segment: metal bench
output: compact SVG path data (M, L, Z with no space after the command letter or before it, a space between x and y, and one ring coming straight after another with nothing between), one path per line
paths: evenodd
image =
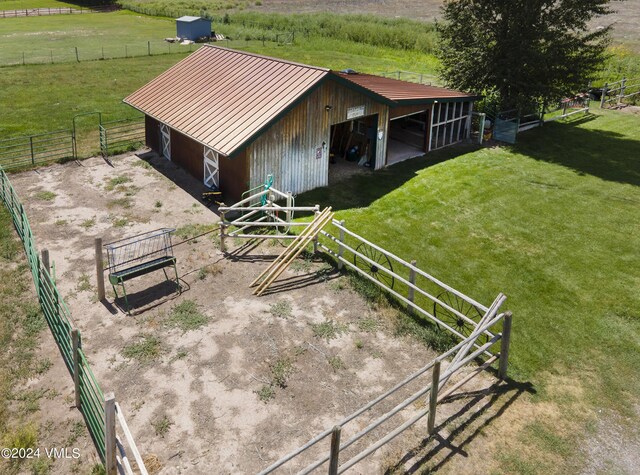
M177 260L173 254L171 235L175 230L171 228L162 228L157 230L140 234L110 243L105 245L108 261L109 280L115 293L116 299L119 298L116 286L121 287L127 311L130 314L130 308L126 291L125 282L134 278L151 273L158 270L162 270L166 279L170 280L166 271L166 267L173 267L175 274L175 280L179 293L181 289L176 264Z

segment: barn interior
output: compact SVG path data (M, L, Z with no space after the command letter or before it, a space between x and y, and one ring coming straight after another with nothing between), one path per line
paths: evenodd
M377 142L378 114L375 114L331 125L329 172L329 181L332 182L347 176L357 173L360 168L368 168L373 171L376 154Z
M390 165L425 154L428 146L428 122L427 111L423 111L416 113L391 119L389 126L389 131L387 155L387 160L386 164Z

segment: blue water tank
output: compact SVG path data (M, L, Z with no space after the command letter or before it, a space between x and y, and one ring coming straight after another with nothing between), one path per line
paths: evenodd
M184 16L176 19L177 33L177 37L194 41L202 37L209 37L211 34L211 20L192 16Z

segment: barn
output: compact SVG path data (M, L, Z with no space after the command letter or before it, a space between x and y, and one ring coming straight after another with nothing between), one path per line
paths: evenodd
M244 191L263 183L268 174L274 175L276 188L299 193L329 184L329 169L336 163L368 166L375 170L461 141L469 136L471 115L476 96L443 88L423 85L346 70L340 72L211 45L204 46L126 98L124 102L145 114L146 144L164 157L182 166L207 186L221 188L227 203L238 200Z

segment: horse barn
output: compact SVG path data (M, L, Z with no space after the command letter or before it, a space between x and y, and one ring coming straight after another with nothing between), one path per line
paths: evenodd
M469 136L473 103L479 97L457 91L364 74L349 70L340 72L205 44L195 52L123 100L145 114L146 144L165 158L182 166L207 186L220 188L227 202L237 201L243 192L264 182L268 174L273 174L278 189L299 193L329 184L330 166L368 166L377 170L409 158L462 141Z

